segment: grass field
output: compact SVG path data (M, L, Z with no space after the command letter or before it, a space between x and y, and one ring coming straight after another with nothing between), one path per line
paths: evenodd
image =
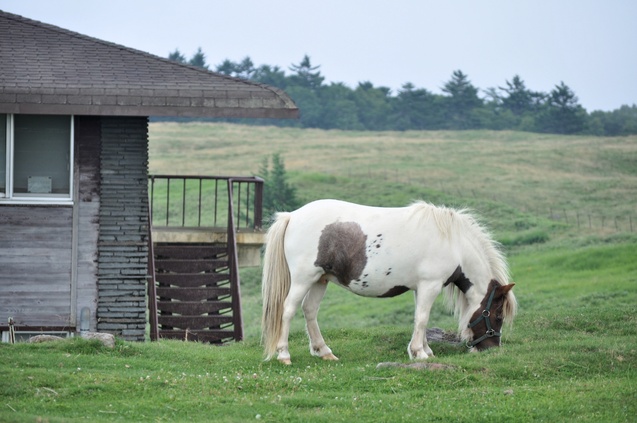
M276 362L263 362L259 342L260 288L259 269L242 269L242 288L246 341L222 347L180 342L138 343L118 342L114 351L80 339L55 344L0 346L0 421L210 421L233 422L256 421L361 421L551 421L633 422L637 409L637 137L619 138L566 137L508 132L431 132L375 133L286 129L220 124L151 124L151 172L158 173L254 175L266 154L281 152L291 180L303 202L327 196L380 205L402 205L416 199L472 208L490 225L508 253L520 309L512 330L505 332L503 347L478 354L466 354L463 347L434 343L435 362L449 367L441 370L376 369L379 362L409 363L406 350L412 330L413 297L409 294L389 299L364 299L330 286L318 318L327 341L341 361L333 364L309 356L301 315L295 319L290 343L293 365L287 368ZM436 304L429 324L453 331L457 324L440 303ZM604 227L596 219L588 226L588 214L607 219ZM631 216L636 229L631 233L628 223ZM578 227L575 213L583 217Z

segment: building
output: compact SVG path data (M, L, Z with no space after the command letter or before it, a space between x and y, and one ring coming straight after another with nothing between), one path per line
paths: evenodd
M146 281L148 253L148 120L150 116L280 118L298 117L298 108L285 93L275 88L213 73L29 19L0 11L0 330L7 331L7 318L12 317L18 330L75 332L80 329L80 310L88 309L90 330L110 332L129 340L143 340L146 326Z

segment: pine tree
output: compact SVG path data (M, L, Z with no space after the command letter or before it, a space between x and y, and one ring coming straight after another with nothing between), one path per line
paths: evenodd
M451 80L442 87L442 91L450 95L446 99L446 105L449 129L468 129L476 126L476 122L472 122L471 112L482 105L482 101L478 96L478 89L471 84L466 74L459 70L453 72Z
M290 78L293 83L312 90L316 90L320 89L325 79L318 70L321 66L312 66L308 55L305 55L300 64L290 66L291 71L296 72Z
M289 184L283 160L279 153L272 154L272 169L270 169L270 156L264 158L260 171L260 175L264 180L263 208L264 216L269 216L280 211L291 211L299 207L299 202L296 197L296 189Z
M574 134L583 132L585 128L587 115L585 110L579 103L578 97L575 94L563 81L549 93L544 111L540 116L540 131L545 132L563 134Z
M174 49L176 50L168 55L168 60L174 61L180 63L187 63L185 56L177 49Z
M191 59L190 58L189 64L196 67L202 68L207 70L209 68L208 67L205 62L205 55L202 50L201 48L198 48L197 52L195 53Z

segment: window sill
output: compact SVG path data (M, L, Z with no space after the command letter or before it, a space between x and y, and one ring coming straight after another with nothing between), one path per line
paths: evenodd
M5 205L40 205L63 206L73 206L73 201L70 199L66 199L62 198L58 199L54 198L12 198L10 199L0 198L0 206Z

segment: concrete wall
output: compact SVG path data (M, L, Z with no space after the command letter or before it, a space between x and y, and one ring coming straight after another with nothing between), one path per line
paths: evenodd
M227 243L227 230L216 230L209 228L187 228L153 227L153 242L160 243ZM237 244L239 267L257 267L261 266L261 250L265 241L265 232L244 230L235 234Z

